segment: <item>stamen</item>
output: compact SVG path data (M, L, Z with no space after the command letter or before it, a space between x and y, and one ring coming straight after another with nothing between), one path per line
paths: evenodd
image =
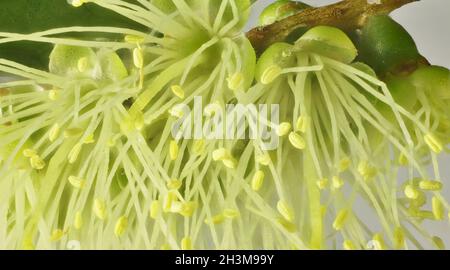
M164 212L170 212L172 207L172 204L177 201L177 196L175 191L169 191L167 195L166 196L164 203L164 207L163 208Z
M351 240L345 240L343 243L343 248L348 251L352 250L356 250L356 248L354 244Z
M309 117L305 116L300 116L297 121L296 124L296 130L302 133L306 133L306 132L308 129L309 128L311 119Z
M83 144L91 144L95 143L95 139L94 134L91 134L89 135L84 139Z
M82 228L83 224L83 219L82 214L79 210L75 215L74 223L74 227L76 230L80 230Z
M328 188L329 184L329 180L325 178L323 179L322 179L316 182L317 187L321 190L324 190Z
M184 114L184 112L179 106L175 106L169 110L169 114L172 116L176 118L183 118Z
M284 201L280 200L277 204L277 209L280 214L288 221L293 222L294 220L294 212L292 208Z
M174 140L173 139L170 143L169 150L170 159L173 161L177 159L178 157L179 152L179 148L178 143Z
M181 180L176 179L172 179L167 183L167 187L171 190L177 190L181 188L182 184L183 184Z
M82 73L86 72L89 66L88 58L87 57L83 57L79 59L77 65L78 71Z
M375 234L373 237L372 244L373 242L373 248L376 250L385 250L386 248L386 246L382 235L380 234Z
M84 179L74 176L69 176L68 180L72 186L78 189L81 189L85 187L86 181Z
M192 217L192 216L197 208L198 206L199 205L195 202L187 202L183 203L181 208L179 212L178 213L185 217Z
M64 137L67 138L75 137L81 135L84 131L83 129L79 128L69 128L64 131Z
M128 227L128 218L124 216L123 216L119 218L115 225L114 233L117 238L121 237L126 231Z
M342 230L345 225L346 222L348 218L349 212L349 211L345 209L343 210L342 210L338 213L336 218L333 223L333 228L337 231L338 231Z
M264 166L268 166L270 165L272 161L270 156L269 153L266 152L256 156L256 162Z
M200 155L204 153L205 149L205 140L196 140L193 145L193 151L194 155Z
M30 158L34 156L37 156L37 152L35 150L31 149L26 149L23 151L23 155L28 158Z
M441 182L437 181L426 180L422 180L421 182L420 180L419 187L420 189L430 191L439 191L443 189L443 185Z
M83 4L88 2L90 0L71 0L71 5L75 7L81 7Z
M406 156L402 153L403 154L400 154L398 161L401 166L406 166L410 163L409 162Z
M235 91L239 90L242 86L244 81L244 76L242 73L238 72L234 74L227 79L229 89Z
M104 201L98 198L94 200L93 210L95 215L101 220L105 220L106 218L106 214L107 214L106 210L106 206Z
M54 242L58 242L59 241L63 238L65 233L64 232L64 231L60 229L57 229L53 231L50 237L50 241Z
M211 220L205 219L205 223L209 225L209 224L213 224L217 225L222 223L224 222L226 218L223 214L218 214L220 215L216 215L211 218Z
M184 237L181 242L181 249L184 250L192 250L193 246L192 248L192 241L190 237Z
M432 237L432 239L433 243L437 249L442 250L446 250L446 247L443 240L439 237L436 236Z
M433 152L439 154L443 151L444 147L441 141L434 135L430 133L431 134L427 134L424 138L425 142Z
M289 140L294 147L300 150L304 150L306 147L306 142L304 138L299 134L295 132L291 132L289 136Z
M440 199L436 197L433 197L432 200L432 211L435 219L438 220L443 220L444 218L444 207Z
M282 69L280 66L276 65L271 65L264 71L261 77L261 83L265 85L267 85L271 83L276 79L282 74Z
M332 182L333 188L337 190L342 188L344 186L344 182L343 179L337 176L335 176L332 178Z
M265 175L263 171L259 170L254 175L251 182L251 186L254 191L258 191L260 190L262 186L264 181Z
M181 99L184 99L185 97L185 92L181 86L177 85L173 85L171 88L172 92L178 97Z
M139 48L135 48L133 51L133 62L136 68L142 69L144 65L144 57L141 49Z
M50 142L54 142L57 138L59 136L60 128L58 124L56 122L52 127L49 132L49 138Z
M404 247L405 245L405 237L403 229L401 227L397 227L394 232L394 244L397 249L400 249Z
M77 160L82 148L82 145L79 143L75 145L69 153L68 158L68 160L70 164L74 164Z
M160 213L160 211L161 205L159 200L155 200L151 203L150 210L150 216L151 218L156 220L158 217Z
M134 35L126 35L125 34L124 41L131 44L140 44L144 42L145 41L145 37L142 37Z
M377 175L377 169L370 165L368 161L361 161L358 166L358 171L365 181L368 181L372 179Z
M45 161L38 156L39 155L35 155L30 158L30 163L32 168L38 170L42 170L46 165Z
M291 233L295 233L297 230L297 228L295 224L294 223L283 218L278 218L277 221L279 224L283 226L286 230L287 231Z
M342 159L341 160L339 163L339 172L342 172L340 173L347 171L351 165L352 162L351 161L349 158L346 157Z
M231 156L230 152L226 149L224 148L220 148L218 149L213 151L212 156L214 161L220 161L225 159Z
M290 133L292 126L290 123L286 122L284 122L279 125L277 129L277 134L279 137L283 137Z
M51 101L55 101L59 98L60 94L60 90L53 89L48 92L48 97Z
M228 209L224 209L223 214L226 218L230 219L234 219L240 216L240 212L239 211L235 209L227 208Z
M419 193L413 185L409 184L405 186L404 193L408 199L414 200L418 199L419 195Z

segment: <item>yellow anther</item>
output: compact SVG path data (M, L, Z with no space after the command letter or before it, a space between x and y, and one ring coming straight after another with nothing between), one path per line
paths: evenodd
M75 145L69 153L68 158L69 163L72 164L76 162L81 151L82 147L83 146L79 143Z
M93 134L88 135L83 141L83 144L91 144L95 143L95 138Z
M284 229L290 233L295 233L297 230L297 228L295 224L294 223L283 218L278 218L277 221Z
M74 227L76 230L80 230L82 228L83 224L83 219L82 214L79 210L75 215L74 223Z
M251 186L254 191L258 191L260 190L262 186L264 181L265 175L263 171L259 170L254 175L251 182Z
M72 0L71 3L71 5L75 7L79 7L83 5L83 4L88 2L88 0Z
M339 172L343 172L347 171L350 167L352 162L351 161L349 158L345 157L341 159L339 163Z
M190 237L184 237L181 242L181 249L184 250L192 250L193 246L192 245L192 241Z
M87 57L83 57L78 60L77 67L79 72L83 73L87 71L89 67L89 61Z
M334 176L332 179L332 184L333 188L337 190L340 189L344 186L344 182L343 179L337 176Z
M68 180L71 185L76 188L81 189L85 187L86 181L87 180L74 176L69 176Z
M396 249L400 249L404 248L405 244L405 238L404 231L401 227L397 227L394 232L394 245Z
M220 148L216 150L215 149L212 153L212 156L214 161L220 161L230 157L231 155L231 153L225 148Z
M126 42L132 44L140 44L144 42L145 41L145 37L138 36L134 35L125 35L124 40Z
M234 219L240 216L240 212L239 211L235 209L227 208L228 209L224 209L223 214L226 218L230 219Z
M177 159L179 154L179 147L177 141L173 140L171 140L169 147L169 155L171 160L173 161Z
M337 214L336 218L333 223L333 228L337 231L339 231L343 229L343 227L344 227L349 215L349 211L345 209L343 210L342 210Z
M291 124L287 122L284 122L280 124L277 129L277 135L281 137L288 135L290 133L292 126Z
M160 213L161 205L160 201L158 200L153 200L150 206L150 217L153 219L157 219Z
M24 240L22 242L22 246L24 250L35 250L35 246L33 242L33 237L27 236L25 236Z
M288 221L293 222L294 220L294 210L284 201L280 200L277 204L277 209L280 214Z
M42 170L46 165L45 161L38 156L39 155L35 155L30 158L30 163L32 168L38 170Z
M419 184L420 189L430 191L438 191L442 190L443 186L442 182L437 181L425 180L421 180Z
M186 202L182 204L180 211L178 211L179 214L185 217L192 217L192 216L197 208L198 204L195 202Z
M406 197L412 200L414 200L418 199L419 195L419 193L413 185L409 184L405 186L404 193Z
M164 244L162 245L161 245L160 249L163 250L171 250L171 246L168 244Z
M366 161L361 161L358 166L358 171L365 181L368 181L374 178L377 174L377 170L373 167Z
M139 131L141 131L145 126L145 116L143 112L142 111L138 111L135 116L133 120L135 129Z
M385 242L382 235L380 234L375 234L373 237L372 242L374 250L385 250L386 248Z
M181 180L177 179L172 179L167 183L167 187L171 190L177 190L181 188L182 184L183 184Z
M264 166L268 166L270 165L272 161L270 156L269 153L265 152L265 153L260 154L256 156L256 162Z
M222 214L219 214L214 216L209 220L210 219L205 219L205 223L208 224L213 224L217 225L223 223L225 221L226 217Z
M173 107L169 110L169 114L173 117L178 118L183 118L184 116L184 112L179 106L175 106Z
M53 90L49 90L48 94L48 98L53 101L55 101L59 98L60 94L60 90L59 90L51 89Z
M343 246L344 250L348 250L348 251L352 250L356 250L356 248L354 244L351 240L346 240L343 242Z
M444 207L440 199L436 197L433 197L432 200L432 211L435 219L438 220L443 220L444 218Z
M192 149L194 154L196 155L200 155L204 153L205 149L205 140L197 140L193 143L193 147Z
M121 237L126 231L128 227L128 218L124 216L123 216L119 218L115 225L114 232L115 236L117 237Z
M261 83L267 85L271 83L276 79L282 74L282 69L280 66L276 65L271 65L264 71L261 77Z
M402 153L402 155L401 153L398 159L399 164L403 166L407 166L409 163L409 162L406 156Z
M170 212L172 208L172 204L177 201L177 195L175 191L169 191L166 196L164 201L164 205L163 208L164 212Z
M136 68L142 69L144 65L144 57L141 49L139 48L135 48L133 51L133 62Z
M244 76L242 73L238 72L236 72L228 78L227 79L228 84L228 88L234 91L238 90L242 87L244 80Z
M66 138L75 137L81 135L84 131L83 129L79 128L69 128L64 131L64 137Z
M28 158L30 158L34 156L37 156L37 152L35 150L31 149L27 149L23 150L23 155Z
M444 242L440 237L435 236L431 238L433 239L432 240L435 247L440 250L446 250L446 248Z
M310 118L306 116L301 116L297 119L296 126L296 130L302 133L306 133L310 125Z
M300 150L304 150L306 147L306 142L304 138L299 134L295 132L291 132L289 136L289 140L294 147Z
M230 169L236 169L238 164L237 160L231 157L229 158L223 159L222 161L225 166L226 167Z
M418 195L417 199L415 199L411 200L411 206L419 208L425 205L427 201L427 198L425 193L417 189Z
M432 211L422 211L416 208L411 208L407 210L409 211L410 216L421 219L426 219L433 220L435 219L434 214Z
M181 86L179 85L173 85L171 88L172 91L178 98L183 99L185 98L185 92Z
M444 147L442 143L439 138L438 138L433 134L430 133L430 134L425 135L424 138L425 143L427 144L432 151L438 154L442 152L444 148Z
M97 199L94 200L93 211L96 216L101 220L105 220L106 218L106 214L107 214L105 202L102 200L97 198Z
M65 234L63 230L59 229L54 229L56 230L53 230L50 237L50 241L55 242L59 241L63 238Z
M323 179L322 179L316 182L317 187L321 190L324 190L328 188L329 184L329 180L325 178Z

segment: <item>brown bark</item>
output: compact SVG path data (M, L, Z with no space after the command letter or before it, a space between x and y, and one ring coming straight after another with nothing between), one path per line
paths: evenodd
M377 15L388 14L404 5L421 0L379 0L377 5L374 0L344 0L335 4L316 8L309 8L289 17L267 26L255 28L248 32L247 36L258 53L264 51L267 47L276 42L285 40L287 36L299 27L310 27L320 25L336 26L344 30L349 30L356 29L362 26L365 20L368 16Z

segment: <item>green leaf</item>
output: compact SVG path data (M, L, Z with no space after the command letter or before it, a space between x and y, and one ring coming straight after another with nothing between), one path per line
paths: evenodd
M104 26L129 28L144 31L149 30L142 26L132 21L125 17L91 3L84 4L83 6L76 8L69 4L64 0L0 0L0 32L21 33L27 34L40 31L56 28L75 26ZM0 44L0 58L4 58L34 67L39 68L47 68L48 62L48 56L52 49L52 45L48 44L31 42L20 42ZM83 33L69 33L64 35L64 37L93 39L94 38L120 39L123 38L115 34Z

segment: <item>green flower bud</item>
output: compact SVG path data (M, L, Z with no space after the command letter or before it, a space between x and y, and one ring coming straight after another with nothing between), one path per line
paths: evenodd
M259 26L269 25L275 23L275 22L283 19L293 15L306 8L311 7L310 6L301 2L285 0L279 0L267 6L260 15L258 22Z
M417 64L421 58L416 45L413 39L407 31L399 24L390 17L385 15L375 16L369 18L361 30L359 38L359 47L360 57L362 61L368 64L379 74L383 74L405 66Z
M265 84L269 84L278 77L281 73L281 69L285 67L291 66L295 63L295 59L292 53L293 46L289 44L285 43L275 43L266 50L260 57L257 63L256 70L256 78L258 82Z
M296 43L296 47L302 50L312 52L332 58L345 63L351 63L356 57L358 53L351 39L340 29L328 26L317 26L305 33Z

